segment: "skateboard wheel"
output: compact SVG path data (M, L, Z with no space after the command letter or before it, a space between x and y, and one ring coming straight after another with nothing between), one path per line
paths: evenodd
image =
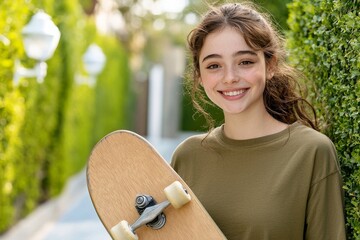
M130 226L127 221L124 220L122 221L113 227L111 229L111 234L114 239L115 240L138 240L138 236L133 232Z
M168 200L171 204L173 207L177 209L182 207L183 206L191 200L191 197L183 187L181 183L178 181L176 181L171 184L164 189L164 192Z

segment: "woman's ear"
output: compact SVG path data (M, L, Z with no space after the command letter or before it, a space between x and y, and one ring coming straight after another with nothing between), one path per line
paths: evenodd
M266 69L266 79L269 80L273 78L275 71L276 62L276 58L274 57L273 57L268 61Z
M268 69L266 75L266 79L268 80L272 79L274 75L274 71L272 69Z

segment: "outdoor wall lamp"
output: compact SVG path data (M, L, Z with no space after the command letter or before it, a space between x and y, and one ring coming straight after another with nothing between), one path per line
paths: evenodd
M79 75L76 75L75 79L77 84L87 84L92 87L96 84L96 77L100 74L104 67L106 62L106 57L103 52L99 46L95 44L91 44L87 49L82 59L83 61L85 71L88 73L88 77L83 76Z
M4 46L9 46L10 44L10 40L4 36L5 35L0 34L0 41L3 45L4 43Z
M39 11L32 17L30 21L23 29L21 33L23 38L23 41L25 52L28 57L37 61L35 67L31 69L28 69L22 66L21 65L19 60L15 60L15 67L13 80L14 86L18 85L21 77L36 77L38 83L42 83L47 72L47 64L44 62L47 60L53 55L58 45L60 37L60 32L57 26L52 21L50 16L42 11Z

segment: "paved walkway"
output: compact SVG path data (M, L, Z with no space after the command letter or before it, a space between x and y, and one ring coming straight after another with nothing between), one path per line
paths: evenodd
M31 240L91 240L111 240L105 229L97 216L88 193L86 185L85 169L82 172L70 179L63 193L56 199L50 201L41 206L28 217L23 220L12 229L5 235L0 237L0 240L22 240L26 239ZM173 151L181 141L192 133L185 133L174 139L148 139L169 163Z

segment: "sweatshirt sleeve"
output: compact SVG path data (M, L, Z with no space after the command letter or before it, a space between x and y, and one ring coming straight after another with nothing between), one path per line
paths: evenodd
M336 152L335 148L329 139L329 142L320 148L317 154L314 166L313 180L309 192L306 216L305 235L307 240L346 240L345 227L344 204L344 198L342 186L342 180L337 160Z

